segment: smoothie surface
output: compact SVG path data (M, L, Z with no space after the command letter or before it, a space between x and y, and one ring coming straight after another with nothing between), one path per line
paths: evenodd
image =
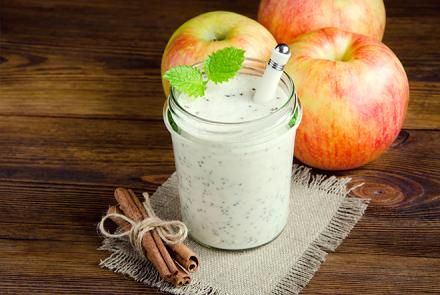
M289 98L286 94L279 86L273 99L263 104L254 102L252 99L261 77L243 74L238 75L225 83L216 84L212 82L208 82L207 88L204 96L195 98L182 93L178 97L178 101L181 106L190 113L196 116L206 120L224 123L236 123L254 120L265 117L271 113L276 111L284 105Z

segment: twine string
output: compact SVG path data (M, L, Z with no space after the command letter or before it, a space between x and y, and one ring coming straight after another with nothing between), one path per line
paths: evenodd
M98 225L98 229L102 235L108 238L115 238L119 239L123 237L127 236L134 247L139 253L143 255L143 250L142 243L144 235L152 230L156 230L163 242L168 245L180 243L186 239L188 234L188 230L186 226L183 222L176 220L166 221L159 218L155 213L150 202L148 193L143 193L144 199L143 205L149 217L140 221L136 221L122 214L116 213L111 213L104 216ZM119 218L127 222L132 226L126 231L111 233L104 227L105 220L114 217Z

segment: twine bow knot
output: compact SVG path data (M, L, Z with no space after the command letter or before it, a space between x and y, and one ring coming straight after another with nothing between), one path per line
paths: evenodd
M175 244L183 242L186 238L188 234L188 230L186 226L183 222L177 220L165 221L156 216L150 202L148 193L143 193L145 201L142 203L147 213L148 217L140 221L136 221L122 214L116 213L111 213L104 216L99 223L98 228L102 235L109 238L121 238L127 236L137 251L143 254L142 241L145 234L150 231L156 230L160 237L164 242L166 244ZM116 217L122 219L131 225L130 229L119 233L111 233L105 229L104 224L107 219L112 217Z

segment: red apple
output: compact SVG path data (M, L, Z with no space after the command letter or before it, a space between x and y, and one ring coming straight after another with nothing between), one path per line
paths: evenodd
M362 35L343 31L335 28L327 28L301 35L290 45L292 56L286 68L294 81L303 109L303 118L296 135L295 156L303 162L313 167L329 170L341 170L359 167L379 157L391 144L397 136L403 124L409 98L408 80L402 64L390 49L382 43Z
M208 55L217 50L226 47L237 47L245 50L246 57L269 60L272 48L276 46L276 41L269 31L257 22L245 16L231 12L221 11L215 11L202 14L187 21L176 30L170 39L163 54L161 68L162 74L170 68L180 65L192 65L207 58ZM166 95L169 95L169 85L166 80L162 80Z
M259 8L258 19L274 36L278 42L289 43L293 41L298 35L326 27L337 27L344 30L369 36L377 40L382 40L385 27L386 16L383 0L261 0Z

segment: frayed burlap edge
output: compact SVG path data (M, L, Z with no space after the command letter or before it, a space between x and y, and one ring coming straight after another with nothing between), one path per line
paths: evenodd
M328 252L333 251L340 245L363 215L368 206L370 200L350 197L345 197L351 191L347 189L347 184L352 180L349 178L338 178L334 176L328 177L324 175L311 176L311 169L303 166L294 165L293 183L299 184L305 186L311 190L321 190L330 193L340 195L343 199L336 213L326 227L310 245L282 280L280 281L272 292L272 294L281 295L299 294L301 290L305 287L325 260Z
M219 293L215 288L205 285L200 282L193 281L191 284L177 289L167 282L160 278L158 273L150 262L135 251L133 249L128 239L118 240L109 238L105 238L99 250L105 250L112 253L110 256L100 261L99 266L110 270L114 272L123 274L137 281L158 289L172 294L181 295L191 294L198 295L214 295Z
M320 190L343 197L340 205L335 215L326 227L310 245L285 276L275 287L271 294L281 295L298 294L308 283L325 260L328 252L333 251L339 246L362 216L367 208L369 200L350 197L345 197L350 191L346 188L351 178L338 178L334 176L316 175L312 176L311 169L303 166L294 165L292 179L293 185L297 184L302 185L311 190ZM219 290L213 287L194 280L190 285L180 288L176 288L160 278L157 272L148 260L138 255L133 249L127 240L118 240L106 238L99 249L111 252L111 255L100 262L99 266L128 276L135 280L169 293L179 295L193 294L198 295L211 295L220 294ZM157 190L168 190L167 184L171 178Z

